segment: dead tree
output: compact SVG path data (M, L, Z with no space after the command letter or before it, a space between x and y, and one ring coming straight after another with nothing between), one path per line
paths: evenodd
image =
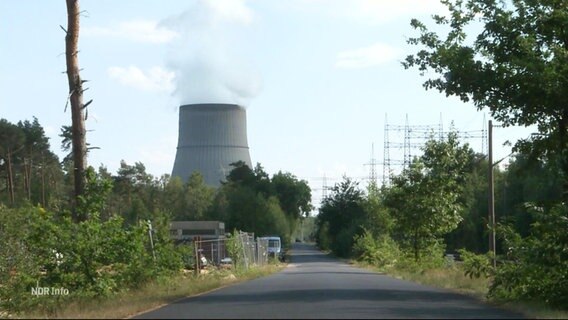
M80 25L79 21L80 19L79 0L66 0L68 21L66 30L63 28L66 33L65 39L66 47L66 63L69 88L69 100L71 108L72 122L72 148L74 168L73 172L74 178L74 188L73 217L76 222L84 221L88 218L85 212L80 212L77 207L79 197L83 195L85 190L85 172L87 165L87 148L86 143L85 114L84 110L92 100L83 105L83 81L80 76L80 72L78 60L78 45Z

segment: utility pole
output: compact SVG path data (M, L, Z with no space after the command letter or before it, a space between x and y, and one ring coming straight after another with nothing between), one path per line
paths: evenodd
M489 225L490 229L489 238L489 251L491 252L492 258L493 267L496 268L496 247L495 224L494 199L494 175L493 166L494 168L493 159L492 141L493 135L492 133L493 129L492 121L489 119L488 128L488 177L489 193L488 197Z

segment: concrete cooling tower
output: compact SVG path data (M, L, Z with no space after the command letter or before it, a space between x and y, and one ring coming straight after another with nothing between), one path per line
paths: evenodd
M172 173L172 176L179 176L185 183L193 171L199 171L203 176L206 184L217 188L221 181L226 180L226 176L232 168L229 164L241 160L252 168L247 139L246 112L243 107L232 104L191 104L180 106L179 115L179 131L177 151Z

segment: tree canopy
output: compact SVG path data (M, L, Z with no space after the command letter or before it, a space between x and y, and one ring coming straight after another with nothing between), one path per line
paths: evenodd
M427 142L424 148L424 154L412 162L409 168L405 169L401 174L393 178L392 185L385 193L385 205L392 210L397 223L398 235L407 245L413 249L415 260L419 260L421 252L433 241L438 241L440 237L457 228L462 219L462 212L465 208L460 198L462 191L465 174L469 168L473 158L473 152L468 145L460 146L456 133L449 133L447 140L439 141L432 139Z
M433 73L438 76L424 82L425 89L436 89L448 96L456 96L465 102L471 101L479 109L488 108L492 116L504 126L517 125L525 126L536 125L540 134L517 142L516 149L530 149L534 156L543 156L560 161L565 180L564 199L568 201L568 7L563 0L516 0L509 2L494 0L442 0L449 10L449 16L433 15L435 24L449 28L449 32L444 36L429 29L426 24L416 19L411 20L411 26L419 32L419 36L410 38L407 43L421 47L417 53L408 56L402 64L406 69L415 67L424 75ZM482 31L472 37L471 30L480 26Z

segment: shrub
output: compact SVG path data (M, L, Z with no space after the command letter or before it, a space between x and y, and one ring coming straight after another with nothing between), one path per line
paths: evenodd
M244 261L243 246L240 236L240 232L235 229L232 234L231 233L226 243L226 247L228 254L231 259L236 270L240 269Z
M149 279L179 271L183 265L181 252L173 246L166 229L162 228L153 233L155 260L150 246L149 231L146 223L125 227L123 218L116 216L104 221L98 217L110 185L91 171L87 175L89 194L80 199L80 210L85 210L89 219L79 223L73 223L68 212L56 214L39 207L26 207L18 209L10 209L0 206L0 237L3 241L0 251L0 307L13 311L19 311L35 308L50 308L66 299L77 297L89 298L107 296L122 290L136 287L146 283ZM33 287L65 288L70 296L36 296L31 293Z
M480 278L481 276L488 277L494 273L490 258L487 254L482 255L471 252L465 249L459 249L458 251L463 261L462 267L465 275L471 278Z
M560 307L566 309L568 305L568 232L568 208L563 205L558 205L547 211L532 205L527 205L535 221L531 226L531 233L527 238L522 238L509 226L503 226L499 227L499 233L503 238L507 251L505 261L496 269L494 281L490 287L489 296L499 299L514 300L533 300L541 301L553 307Z
M397 261L397 260L400 255L400 251L397 244L389 236L385 235L379 236L377 239L369 230L364 230L364 234L354 237L353 253L358 260L368 263L380 268L387 268L393 266Z
M401 246L400 258L397 260L396 267L411 272L424 272L425 270L439 268L443 267L445 262L444 255L445 249L445 245L437 240L432 240L425 244L424 244L419 257L416 261L415 252L411 246Z
M329 234L329 222L324 222L322 226L321 227L317 229L316 240L316 242L319 248L323 250L329 250L331 246L332 240Z

